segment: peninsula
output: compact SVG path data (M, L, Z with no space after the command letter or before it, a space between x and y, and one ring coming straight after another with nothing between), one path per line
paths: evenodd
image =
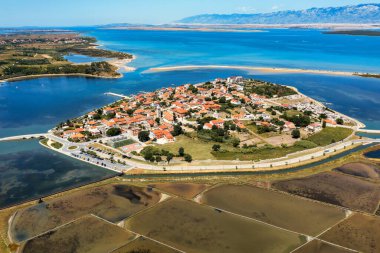
M50 131L43 143L47 146L72 157L120 172L127 171L133 168L144 168L148 170L221 170L237 168L256 169L280 169L292 164L309 163L319 156L321 160L328 153L332 153L372 141L358 139L353 133L366 126L354 119L330 109L321 103L302 94L295 88L252 79L246 79L241 76L235 76L224 79L220 78L199 84L187 84L177 87L163 88L153 92L137 94L130 97L113 93L109 93L123 98L116 102L90 112L80 117L60 123Z
M97 48L96 41L94 38L80 36L80 34L59 32L60 33L36 33L26 34L22 33L2 35L0 37L0 80L9 81L35 77L61 75L81 75L92 77L117 78L122 75L116 71L121 67L133 59L132 55L125 53L101 49ZM71 54L75 54L93 57L101 57L107 59L102 61L80 64L75 64L66 60L64 57Z

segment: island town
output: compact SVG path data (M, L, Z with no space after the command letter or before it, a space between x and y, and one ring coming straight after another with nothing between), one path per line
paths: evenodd
M278 159L293 153L301 153L306 150L319 150L323 146L335 145L357 138L353 133L363 125L356 120L330 109L322 103L304 95L294 88L258 80L246 79L241 76L234 76L196 84L187 84L176 87L162 88L153 92L142 93L128 97L117 93L122 99L79 117L60 123L50 131L50 137L42 141L47 145L61 151L65 145L66 154L106 167L106 161L111 163L107 166L122 171L130 167L146 167L150 165L161 166L165 170L172 165L201 165L207 163L226 161L245 161L258 162L269 159Z

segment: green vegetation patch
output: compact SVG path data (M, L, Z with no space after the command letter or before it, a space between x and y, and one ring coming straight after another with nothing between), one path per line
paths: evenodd
M262 147L255 147L246 149L226 150L217 151L211 153L219 160L237 160L235 159L244 160L251 160L255 161L274 158L282 157L288 154L306 149L299 146L281 147L275 147L270 145L266 145Z
M221 211L216 209L180 199L173 199L165 201L146 211L138 214L126 221L126 227L131 230L150 237L154 239L172 246L178 249L188 252L222 253L227 252L250 252L254 249L255 252L268 253L289 252L301 245L307 239L302 236L269 226L262 223L247 219Z
M352 129L337 127L326 127L321 131L307 138L307 140L315 143L320 146L325 146L330 144L336 142L343 140L352 134L353 130Z
M61 149L63 146L63 144L58 142L53 142L52 141L51 146L56 149Z
M118 148L129 145L137 142L135 142L135 141L131 139L129 139L120 141L114 143L113 146L114 148Z
M245 81L244 91L250 93L255 93L259 95L264 96L271 98L271 97L276 96L280 97L285 96L297 94L298 93L294 90L286 86L279 85L268 82L256 80L251 80L246 82Z
M192 156L194 160L200 160L215 159L214 155L212 153L212 146L217 143L216 142L210 141L203 141L199 139L195 139L182 135L177 137L176 136L176 141L172 143L161 145L159 147L170 152L174 154L178 153L179 148L182 147L184 148L186 153L188 153ZM219 143L222 147L223 147L227 146L225 144Z

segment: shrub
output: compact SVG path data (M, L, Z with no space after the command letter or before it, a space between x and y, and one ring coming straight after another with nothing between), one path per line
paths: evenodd
M109 136L116 136L120 134L121 134L121 129L119 128L111 128L107 130L106 135Z
M192 163L192 156L189 154L185 154L184 157L185 161L190 163L191 161Z
M293 138L297 139L300 138L301 135L299 130L298 129L294 129L291 134Z
M149 131L140 131L138 135L138 139L142 142L146 142L146 141L150 140L149 133Z

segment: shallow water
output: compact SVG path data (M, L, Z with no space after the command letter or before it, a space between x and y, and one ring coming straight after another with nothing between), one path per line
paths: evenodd
M32 141L12 142L6 142L0 143L0 172L1 176L0 183L0 208L28 200L37 198L77 186L107 178L117 173L76 160L47 149L41 146L36 139Z
M102 57L93 57L84 55L76 54L72 54L64 56L65 59L71 62L76 63L89 63L94 62L105 61L109 59Z

